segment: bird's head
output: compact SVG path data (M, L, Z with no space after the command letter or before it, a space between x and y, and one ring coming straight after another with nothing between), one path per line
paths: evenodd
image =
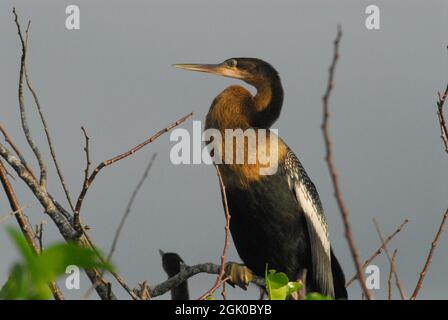
M232 78L239 79L256 86L261 83L271 80L277 80L279 76L276 70L268 63L260 59L252 58L232 58L224 61L224 62L217 64L175 64L172 66L179 68L189 70L214 74Z

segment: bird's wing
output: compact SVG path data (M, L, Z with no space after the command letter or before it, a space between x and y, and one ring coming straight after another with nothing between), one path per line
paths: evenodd
M330 296L334 296L333 278L331 268L331 251L327 223L317 191L313 183L308 176L299 160L291 150L288 151L285 161L285 168L287 172L289 186L295 194L298 204L302 210L306 219L308 232L309 234L313 265L312 276L315 284L321 289L321 293Z

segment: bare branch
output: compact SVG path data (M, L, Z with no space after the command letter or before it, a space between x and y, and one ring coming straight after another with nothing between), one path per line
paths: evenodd
M28 171L32 171L31 170L28 166L27 163L20 150L12 140L6 129L1 125L0 126L0 130L2 133L5 139L5 140L11 147L22 163L27 169Z
M155 153L152 157L143 174L132 194L125 211L118 227L115 233L114 237L109 253L107 257L107 261L111 260L112 256L115 251L121 231L131 211L132 206L136 197L148 176L149 173L152 167L157 154Z
M136 197L148 176L150 170L151 170L152 166L157 154L154 154L151 159L138 183L131 196L125 211L115 233L111 247L106 259L106 262L110 262L113 254L114 254L119 237L126 221L131 211L132 206ZM86 299L90 295L91 291L95 288L96 284L93 284L91 288L88 290L84 296ZM135 299L139 297L133 295L134 291L129 288L128 293ZM102 270L102 275L104 272Z
M434 239L431 244L431 247L428 254L426 261L422 270L420 273L419 279L413 293L411 297L411 300L415 300L421 289L424 280L430 265L431 264L433 255L436 248L439 240L444 230L445 225L448 217L448 209L447 209L444 214L442 220L440 224L437 232Z
M87 130L83 127L81 127L81 129L84 135L85 141L85 145L84 150L86 157L86 166L84 172L84 176L83 187L87 187L88 183L88 178L89 178L91 162L90 153L90 137L87 132Z
M36 223L34 235L35 233L35 238L39 246L39 251L42 252L43 248L43 227L46 223L45 219L38 224L37 225Z
M398 234L409 221L408 219L405 219L401 225L390 235L388 236L378 249L374 252L372 256L365 261L362 266L362 270L364 271L367 266L371 264L374 259L381 254L386 245ZM348 287L357 279L357 275L355 275L347 282L346 287Z
M85 136L86 142L85 149L87 161L85 172L85 177L82 189L75 207L74 220L74 225L80 227L77 231L77 236L83 234L85 239L92 249L93 248L102 262L106 262L106 261L99 252L88 234L83 229L81 221L79 216L83 200L87 192L100 170L133 154L155 140L163 134L186 121L186 120L194 114L190 113L168 126L158 132L140 144L134 147L128 151L108 160L106 160L99 164L93 172L88 176L90 164L90 154L88 142L90 138L84 128L82 128ZM122 287L123 287L134 300L139 298L118 273L112 271L111 273Z
M11 138L9 134L4 127L0 125L0 130L4 136L5 140L12 148L17 156L24 167L25 169L33 179L37 181L36 175L35 175L33 171L27 164L26 160L23 156L20 150ZM47 191L49 197L54 203L57 209L68 221L72 221L73 217L52 197L50 193Z
M71 241L77 238L78 234L72 227L72 225L68 222L67 217L68 213L55 201L53 199L39 183L35 177L32 171L28 170L9 150L0 143L0 154L16 172L21 179L25 182L34 195L39 201L44 209L45 213L49 215L61 234L67 241ZM99 295L104 299L106 299L114 295L109 293L106 285L108 282L103 279L101 282L102 284L96 288ZM97 281L100 272L93 270L85 270L91 281ZM85 239L80 239L85 246L91 244Z
M14 191L7 177L3 164L0 160L0 179L3 186L5 192L7 196L12 210L14 210L14 215L20 227L28 242L32 248L36 253L39 252L34 240L34 236L32 230L23 214L23 208L19 204Z
M60 213L56 207L53 201L47 193L44 187L41 186L38 181L34 179L34 177L12 153L1 144L0 145L0 154L6 161L16 172L21 179L26 183L28 187L39 201L47 214L51 217L61 232L62 235L67 239L72 240L74 235L73 230L71 226L66 219L65 216Z
M13 141L8 133L5 128L0 125L0 130L4 136L6 141L13 149L20 161L17 163L21 163L24 168L24 169L28 174L30 180L33 179L37 181L36 175L35 175L33 171L27 164L20 150L17 146ZM53 201L57 209L68 221L72 221L73 217L54 199L48 191L47 190L47 194L49 198ZM8 162L9 166L10 165L12 164ZM12 155L11 153L8 154Z
M84 153L85 151L86 159L86 166L84 170L84 177L83 182L82 189L87 189L88 187L88 180L90 172L91 161L90 154L90 137L87 132L87 130L83 127L81 127L85 140ZM82 223L80 219L80 212L76 210L74 212L73 224L75 229L76 230L81 233L83 231L83 227Z
M27 66L27 62L26 55L23 68L26 82L27 86L30 91L32 95L37 109L43 126L47 141L54 164L60 181L67 200L73 213L74 209L73 203L71 199L70 193L64 179L56 154L49 131L49 130L45 116L44 116L42 108L36 92L33 87L30 79L28 75ZM29 30L30 24L29 22L26 32L25 41L25 46L28 50ZM14 148L14 149L19 157L24 160L20 152ZM28 171L32 172L31 170Z
M134 288L133 291L139 298L141 300L149 300L150 298L149 287L146 280L143 282L138 284L139 287L138 288Z
M0 179L4 189L9 201L11 209L15 211L15 216L20 228L26 239L31 248L36 255L40 254L40 248L36 242L32 228L25 216L23 212L13 189L8 179L5 168L1 160L0 161ZM53 295L56 300L62 300L65 298L55 282L51 282L49 285L51 291Z
M395 262L396 257L398 250L399 249L395 249L393 253L391 262L390 263L390 270L388 280L388 300L390 300L392 299L392 295L393 289L392 282L393 270L396 269Z
M25 182L28 187L37 199L38 199L46 214L48 214L65 240L72 241L78 238L78 233L73 229L72 225L67 219L68 214L47 192L39 183L35 178L32 172L27 169L23 165L4 145L0 143L0 155L16 172L23 182ZM108 282L102 278L100 286L99 284L96 289L101 298L106 299L115 296L108 290ZM100 274L97 270L85 270L91 281L97 281ZM91 241L86 237L80 239L82 244L85 245L91 246Z
M151 143L159 137L170 130L184 122L194 114L190 113L170 125L159 131L155 134L143 142L129 150L110 159L104 161L98 165L88 178L87 183L83 187L79 196L77 203L75 207L75 212L80 212L84 198L88 190L92 184L97 175L102 169L119 161L127 157L132 155L147 145Z
M342 218L344 225L346 239L347 239L362 290L368 300L373 299L373 295L367 287L364 274L362 271L361 260L352 233L348 210L343 199L342 193L339 186L339 181L336 169L333 162L332 145L328 124L330 115L329 110L329 101L332 90L334 86L334 75L337 62L339 58L339 46L342 35L342 31L340 26L338 26L337 36L334 42L334 50L333 59L329 69L329 73L326 91L322 99L323 101L323 118L322 127L326 149L326 160L330 174L337 202Z
M227 254L227 250L229 245L230 239L230 221L231 217L228 206L226 193L225 186L223 182L221 174L217 165L215 165L216 170L219 180L222 199L226 219L225 230L225 241L223 251L221 258L221 266L220 271L216 279L214 286L199 298L201 300L206 299L212 295L225 281L224 277L225 273L225 263Z
M41 172L40 183L36 178L31 168L27 166L25 161L18 160L5 146L0 143L0 156L3 157L25 183L39 201L45 211L51 218L59 230L59 231L66 241L79 240L82 245L89 246L96 250L89 236L85 234L79 239L80 232L74 229L73 218L46 190L46 180L47 176L45 163L40 155L40 153L34 143L29 130L24 108L23 93L23 81L26 70L26 58L29 23L26 32L26 41L24 40L15 10L13 10L16 24L22 46L22 54L19 87L19 103L22 121L22 127L29 143L39 162ZM102 299L116 299L111 289L110 283L106 280L102 278L98 270L93 269L91 270L85 270L92 283L101 282L96 288L96 290ZM13 144L5 130L2 130L6 140L13 148L19 158L25 160L17 147ZM113 274L117 280L125 289L129 289L120 276L114 272ZM33 91L30 83L31 90Z
M448 209L446 209L434 239L431 244L431 247L428 254L423 268L419 276L416 286L410 300L415 300L417 297L420 291L427 272L432 261L432 258L436 248L439 240L444 230L445 225L448 217ZM441 132L441 136L445 149L448 154L448 131L444 113L444 105L446 100L448 96L448 84L444 93L438 93L437 110L438 118Z
M11 212L5 215L1 216L0 217L0 224L6 221L10 218L15 216L17 213L22 212L26 209L30 207L28 206L24 206L19 209Z
M59 164L49 131L49 129L40 103L36 92L33 87L29 78L26 65L24 69L26 82L29 89L32 95L40 117L43 126L47 141L54 164L61 184L67 200L72 211L74 211L74 206L67 186ZM28 32L27 35L28 37Z
M384 246L384 250L388 259L394 274L396 282L396 285L399 290L402 300L406 300L407 298L397 272L395 265L392 260L392 258L387 248L387 245L384 245L385 242L384 238L379 225L376 219L374 218L373 220L375 227L376 230L381 241L381 242Z
M448 95L448 84L447 86L444 93L442 95L439 91L438 96L437 107L438 107L437 112L441 133L441 138L443 142L445 148L445 152L448 153L448 130L445 118L444 109L444 105Z
M150 293L152 298L162 295L167 292L178 286L185 281L197 274L202 273L214 274L221 275L222 266L217 264L209 263L204 263L191 266L186 266L178 274L163 282L157 285L150 287ZM254 275L251 282L261 287L265 287L265 279L261 277ZM233 263L234 262L229 262L225 264L225 275L228 276L228 271Z
M34 154L37 159L40 169L40 185L44 188L46 187L47 173L47 168L44 160L39 149L35 143L30 131L25 110L24 98L23 93L23 83L25 70L27 50L27 45L22 34L21 28L19 23L18 16L14 7L13 12L15 19L14 20L18 30L18 34L21 42L22 48L22 53L20 66L19 81L18 96L21 119L22 127L27 141ZM28 34L28 30L27 28L26 34Z
M222 286L221 297L222 295L223 300L227 300L227 287L226 285L228 280L230 280L230 277L226 277L223 281Z
M106 262L106 261L99 252L88 234L83 229L79 215L85 195L93 182L96 176L102 169L135 153L165 133L184 122L194 114L190 113L168 126L161 130L140 144L126 152L104 161L98 165L88 178L84 180L83 187L77 201L75 208L74 225L79 225L81 229L76 230L76 238L83 234L85 239L90 246L92 248L96 251L98 256L102 262ZM113 271L111 273L122 287L124 288L133 299L138 299L138 297L119 274ZM90 161L89 151L85 151L88 158L87 163L91 162ZM88 141L88 136L86 136L86 144ZM89 172L87 166L85 172ZM86 145L87 150L88 150L88 145Z

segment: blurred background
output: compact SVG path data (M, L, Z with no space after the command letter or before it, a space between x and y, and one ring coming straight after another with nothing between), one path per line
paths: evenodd
M329 222L332 245L349 279L355 272L336 205L324 156L324 145L320 127L322 114L321 97L325 89L337 24L342 24L341 57L336 70L336 86L331 99L331 132L333 137L335 163L339 171L342 188L351 216L353 230L363 261L381 245L371 219L377 218L385 235L391 233L406 217L411 221L390 245L390 251L398 247L397 268L407 294L411 295L447 203L448 180L447 159L440 137L436 111L436 92L445 88L448 78L448 3L444 1L285 1L205 1L135 1L75 1L80 8L81 28L70 31L65 28L65 10L71 1L7 1L0 2L0 121L9 131L29 159L33 159L20 128L17 93L21 49L11 9L15 5L23 25L31 18L28 70L45 112L64 175L74 198L80 192L85 164L81 126L86 126L91 136L91 153L94 164L126 150L192 110L195 120L203 120L213 98L226 87L239 81L203 74L186 72L169 67L174 63L216 63L231 57L258 57L271 63L280 73L285 91L283 112L275 127L301 160L318 189ZM158 154L150 175L137 198L112 260L131 288L145 279L152 286L166 279L158 250L178 252L187 264L219 261L224 239L224 216L215 168L205 165L173 165L168 155L173 144L166 134L134 156L106 169L97 177L84 202L82 218L91 228L90 234L101 249L107 253L130 196L152 155ZM442 238L420 295L424 299L448 299L448 249L446 233ZM34 225L45 218L44 244L62 240L59 233L22 182L13 182L22 205L32 205L26 212ZM49 164L49 190L60 199L64 199L31 98L27 92L26 101L32 131ZM6 225L16 223L10 219L0 225L0 283L4 283L18 254L4 231ZM215 275L199 275L190 280L191 297L197 298L214 284ZM381 289L373 291L378 299L386 298L389 263L382 254L374 263L380 267ZM367 30L365 9L372 3L380 7L381 30ZM229 288L228 297L232 299L258 299L258 290L252 287L247 291ZM66 298L81 298L91 284L83 277L80 290L65 290ZM1 192L0 216L10 211L6 198ZM350 298L361 298L358 282L349 289ZM114 282L113 289L120 298L128 298L127 294ZM232 243L228 258L233 261L240 260ZM191 131L191 120L181 126Z

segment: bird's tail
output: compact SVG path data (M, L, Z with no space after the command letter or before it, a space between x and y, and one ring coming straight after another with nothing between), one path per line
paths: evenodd
M334 254L332 248L331 251L331 264L333 279L334 291L335 295L335 299L348 299L348 296L347 291L345 285L345 278L344 273L335 255Z

